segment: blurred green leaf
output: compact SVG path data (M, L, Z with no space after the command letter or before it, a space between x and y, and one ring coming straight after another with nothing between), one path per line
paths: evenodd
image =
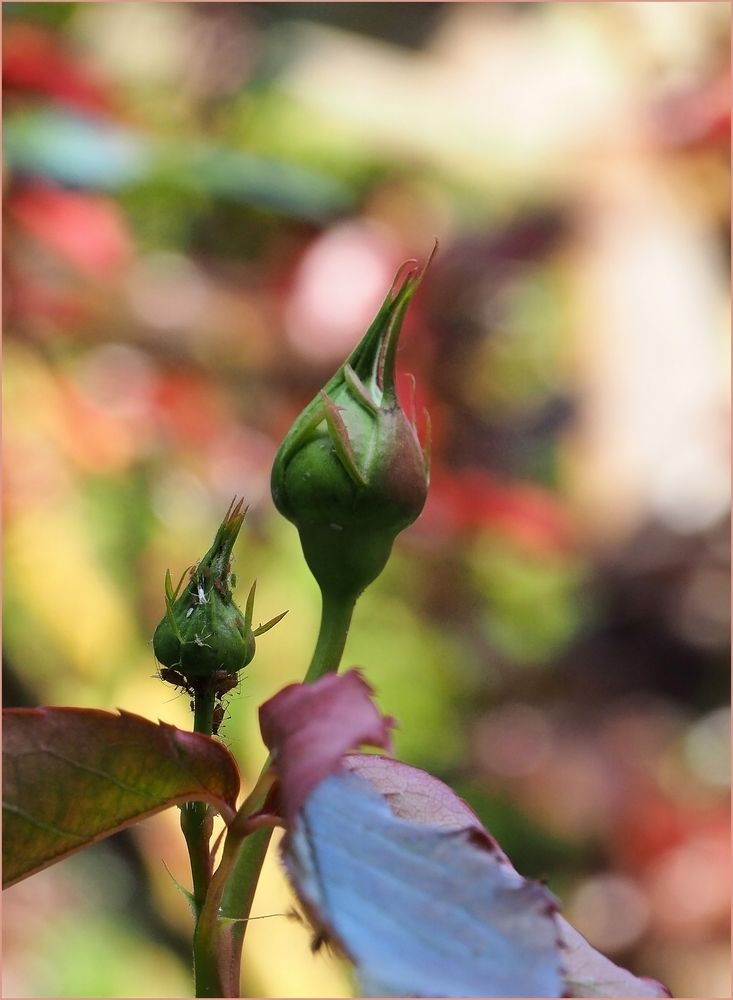
M5 23L16 20L39 22L57 28L64 28L69 20L73 17L77 4L60 0L59 2L35 3L30 5L26 2L11 2L2 4L2 18Z
M113 191L142 179L152 168L152 149L141 137L128 130L83 116L46 111L10 115L5 122L3 132L5 157L11 170L47 178L62 184Z
M476 544L469 557L469 564L477 590L486 595L485 631L492 643L518 663L541 664L560 654L574 638L588 614L587 597L582 590L586 577L586 568L579 558L540 556L497 536L487 536Z
M225 817L232 814L239 788L239 775L233 758L223 746L204 735L182 731L164 723L156 724L130 713L113 714L95 710L64 708L10 709L3 712L3 886L8 886L121 829L174 804L196 799L211 802Z
M46 178L61 184L116 192L157 178L175 189L203 193L223 199L250 204L296 218L318 221L352 208L353 197L349 186L329 176L270 157L261 156L215 144L185 140L177 142L149 138L142 133L85 116L44 110L12 114L4 124L4 152L11 170Z

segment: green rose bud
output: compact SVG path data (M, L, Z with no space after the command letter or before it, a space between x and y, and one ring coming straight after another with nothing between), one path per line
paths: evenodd
M198 679L237 673L251 661L255 652L255 637L273 626L283 615L254 630L252 624L255 584L251 588L244 614L233 600L230 575L232 550L246 513L241 502L232 504L217 532L212 546L191 573L189 582L181 592L183 577L174 590L169 570L165 578L166 611L153 636L154 656L168 669L163 678L180 685L179 680L189 683Z
M295 421L275 457L271 482L273 500L278 510L297 527L306 560L322 591L356 598L380 573L388 560L396 535L416 519L424 506L428 484L429 458L420 445L414 422L408 419L397 398L395 386L395 362L398 339L405 312L423 274L413 265L402 278L403 265L371 326L349 358Z

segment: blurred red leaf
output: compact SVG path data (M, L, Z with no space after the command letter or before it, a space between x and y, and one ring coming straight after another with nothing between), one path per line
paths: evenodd
M66 52L55 37L38 26L26 23L17 23L8 26L4 31L2 76L4 92L30 92L39 94L84 111L108 113L116 111L116 103L107 87L74 56Z
M654 123L663 143L678 148L696 150L712 150L727 154L730 149L731 121L730 98L730 72L727 64L723 70L700 85L666 97L656 110Z
M157 724L130 713L115 714L94 710L67 708L7 709L3 713L3 886L14 883L119 830L172 805L191 800L209 801L227 818L231 818L239 788L239 774L233 758L221 744L201 734L183 731L164 723Z
M128 467L145 444L147 428L139 428L129 425L123 420L106 412L80 393L77 387L62 378L57 382L59 420L56 426L56 432L59 443L70 459L82 469L99 472L117 472Z
M427 531L453 531L459 533L469 533L488 527L499 531L530 548L543 552L564 552L572 547L574 535L570 519L559 500L551 493L538 485L526 483L502 483L479 469L448 470L440 469L432 474L429 494L422 520L422 528Z
M5 203L9 217L27 233L77 269L93 277L113 276L132 256L133 244L122 212L113 200L102 196L68 191L41 184L35 184L13 192Z
M195 448L209 447L220 438L225 428L234 423L233 418L227 411L214 383L206 377L193 372L181 370L165 372L157 381L154 392L154 401L164 430L177 442Z
M343 756L347 751L365 743L390 750L390 729L395 723L388 717L382 716L371 698L372 690L357 669L353 669L341 675L329 674L311 684L300 683L288 686L260 707L260 726L264 742L276 755L280 792L280 803L289 828L312 791L324 778L338 770Z
M76 288L68 289L68 285L60 285L48 280L47 276L36 276L23 267L19 267L9 254L3 276L3 308L7 322L25 323L29 320L43 321L43 330L49 332L46 324L51 323L53 333L59 329L80 328L88 319L92 312L90 301L81 296Z

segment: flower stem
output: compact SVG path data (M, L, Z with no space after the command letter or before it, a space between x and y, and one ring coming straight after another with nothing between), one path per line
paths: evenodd
M203 904L211 877L211 861L209 844L212 828L212 821L208 806L203 802L192 802L181 807L181 828L187 843L192 873L194 910L197 918ZM194 684L194 731L211 736L213 726L213 715L215 696L213 685L208 677Z
M226 920L236 922L229 925L228 944L226 961L229 977L238 976L246 928L259 878L272 834L272 829L258 829L247 836L242 843L221 895L220 915ZM356 596L322 592L321 622L317 641L305 679L309 684L327 673L338 670L345 645L356 600ZM251 812L259 810L264 803L269 786L262 780L271 763L269 755L250 800ZM231 991L234 983L230 982L223 985ZM227 992L220 995L233 996L236 992Z
M353 612L357 598L353 595L322 591L322 607L320 628L316 644L308 670L304 681L309 684L329 672L334 672L338 669L344 649Z

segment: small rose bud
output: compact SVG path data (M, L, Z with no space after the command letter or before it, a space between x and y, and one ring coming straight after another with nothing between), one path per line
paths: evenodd
M236 674L251 661L255 652L255 636L269 629L281 619L281 615L255 630L251 628L255 588L253 583L244 614L233 600L230 575L232 550L246 513L241 502L232 504L217 532L212 546L191 573L189 582L181 592L183 577L174 590L169 572L165 575L166 612L153 635L154 656L167 668L187 682L220 674Z
M319 394L300 414L282 443L274 461L271 483L273 499L278 510L297 526L306 560L322 590L356 598L383 570L397 535L418 517L424 505L428 486L428 457L420 445L414 422L408 419L397 398L395 386L395 358L403 316L424 272L413 266L401 278L402 267L376 317L356 349Z

